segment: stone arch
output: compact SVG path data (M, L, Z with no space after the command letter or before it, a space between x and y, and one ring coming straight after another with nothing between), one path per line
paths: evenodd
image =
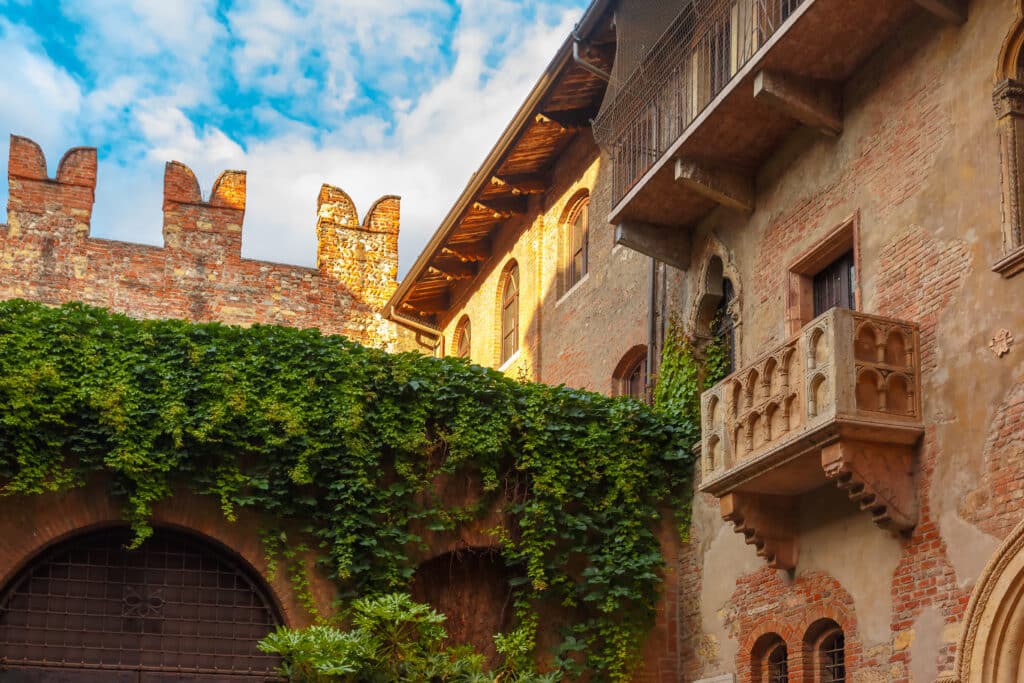
M36 557L50 547L84 532L125 524L120 502L109 494L103 482L92 482L87 486L63 492L0 498L0 586L5 586ZM272 572L259 531L262 521L259 516L241 509L235 522L227 521L215 499L179 491L172 498L156 504L151 520L153 525L186 531L224 550L265 582L268 595L286 626L301 627L312 623L314 618L290 584L287 571ZM306 559L310 582L310 592L317 609L324 614L330 614L337 588L315 565L311 553Z
M962 683L1014 683L1024 677L1024 573L1024 522L1022 522L1002 544L981 574L972 593L965 616L964 627L958 649L957 676L946 680Z
M611 380L612 384L612 395L617 396L632 396L640 400L646 400L649 380L646 376L646 363L648 352L646 344L639 344L630 348L621 358L613 371ZM641 391L636 395L631 391L635 373L639 367Z
M693 261L699 266L694 272L691 290L694 294L686 323L686 331L697 340L709 340L713 335L712 325L723 295L724 280L728 280L732 286L733 297L727 312L731 319L733 342L733 361L738 365L742 343L742 321L740 313L742 309L743 292L738 269L730 251L718 240L712 236L707 236L699 256Z

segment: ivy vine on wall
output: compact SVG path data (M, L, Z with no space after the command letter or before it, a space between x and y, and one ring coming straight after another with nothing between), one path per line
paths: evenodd
M590 670L597 680L626 680L652 622L662 560L655 532L661 510L680 505L692 488L693 444L700 430L689 399L667 394L664 368L658 410L627 399L612 399L585 391L518 382L459 359L385 353L315 331L259 325L248 328L174 321L139 321L77 303L54 308L18 300L0 303L0 494L36 494L78 486L102 472L123 501L138 544L152 532L147 523L153 505L180 487L217 498L227 518L248 507L277 519L301 522L346 598L406 589L415 569L408 549L423 542L413 533L414 521L433 529L450 529L482 513L476 509L450 510L432 493L431 482L440 474L466 474L482 481L482 495L504 502L509 525L495 531L516 583L517 628L498 639L505 656L533 660L538 625L537 604L558 605L566 620L564 639L552 662L571 676Z

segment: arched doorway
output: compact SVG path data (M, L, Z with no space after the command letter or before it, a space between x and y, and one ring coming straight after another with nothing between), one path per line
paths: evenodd
M193 536L168 529L159 529L137 550L126 549L132 535L127 528L110 528L73 537L39 554L0 594L0 678L7 683L159 683L194 681L242 682L272 678L278 660L257 650L257 642L282 621L258 579L225 552Z

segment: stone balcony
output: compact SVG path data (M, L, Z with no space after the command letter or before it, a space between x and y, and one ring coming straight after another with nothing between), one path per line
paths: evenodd
M702 491L719 497L723 515L774 568L795 568L799 496L832 480L882 527L899 532L913 527L918 516L913 477L915 446L923 431L921 403L919 330L916 324L834 308L806 325L799 334L705 392L702 397Z

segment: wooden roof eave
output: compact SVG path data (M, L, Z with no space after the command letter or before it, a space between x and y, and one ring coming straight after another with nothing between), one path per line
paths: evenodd
M501 176L499 170L508 159L524 136L545 117L543 107L564 74L574 66L572 51L574 38L571 34L565 40L515 115L467 185L386 305L384 314L391 318L398 313L418 284L437 279L437 274L431 271L432 266L436 271L436 261L461 226L467 215L481 204L487 205L487 200L481 201L481 197L487 196L495 178ZM585 37L590 31L587 22L594 23L609 7L612 0L594 0L576 29ZM564 148L564 144L552 149L552 156L557 157ZM496 220L495 225L503 221Z

